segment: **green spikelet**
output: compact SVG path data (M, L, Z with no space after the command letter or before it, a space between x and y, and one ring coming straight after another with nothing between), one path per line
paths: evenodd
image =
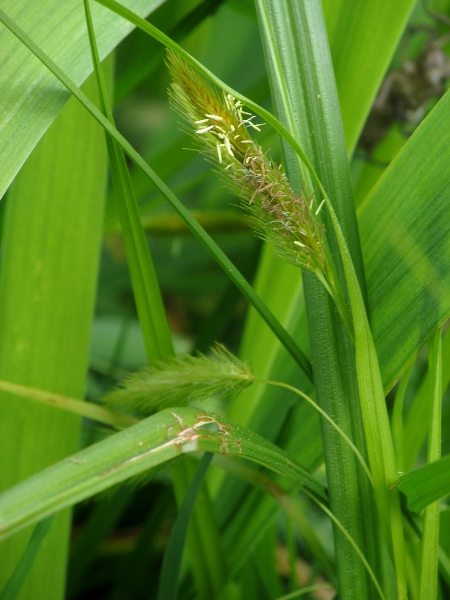
M253 382L253 376L247 365L242 362L221 345L217 344L211 349L211 357L201 354L197 356L185 355L171 357L164 361L156 361L143 370L133 374L122 383L120 387L104 397L103 401L111 406L131 412L137 412L143 415L147 415L167 407L186 405L191 402L212 398L223 398L234 392L239 392Z

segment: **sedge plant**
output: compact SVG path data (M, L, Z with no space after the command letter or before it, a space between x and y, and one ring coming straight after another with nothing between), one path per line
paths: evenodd
M373 169L387 159L353 163L353 186L349 161L381 80L409 17L413 2L336 6L332 3L255 0L255 5L207 0L198 3L137 1L133 11L113 0L86 1L74 11L55 2L44 20L35 6L36 26L32 31L7 4L0 13L11 64L16 50L30 77L31 105L39 108L50 93L49 113L30 121L20 149L9 123L19 126L24 118L8 84L2 126L14 152L0 153L5 159L3 190L70 92L87 122L100 125L89 141L89 155L98 161L92 180L85 177L88 161L76 145L80 115L69 113L60 135L50 130L21 173L8 197L3 225L0 317L4 333L0 355L4 468L0 498L0 533L6 558L0 570L1 598L79 598L94 594L107 598L333 598L436 599L450 593L447 510L438 502L449 493L448 456L441 457L443 391L449 379L449 340L441 327L450 314L450 258L447 225L449 146L442 134L448 119L448 93L440 100L378 181ZM127 49L130 71L117 71L120 95L150 74L151 90L158 78L152 68L168 69L170 105L182 116L183 126L209 167L168 139L142 157L117 129L99 57L118 43L125 22L140 28L141 51ZM180 316L162 303L183 280L184 262L170 282L163 272L172 264L155 239L148 248L146 224L154 235L190 230L222 270L216 310L204 320L201 352L180 352L170 333ZM104 360L91 360L88 402L81 401L99 246L105 150L97 147L104 132L112 184L105 217L110 266L125 254L145 350L142 358L126 365L126 337L130 320L121 313L112 320L122 331L112 342L110 321L97 338L96 330L102 323L101 308L94 319L94 343L106 335L113 352ZM231 62L234 24L262 40L265 70L260 83L247 91L265 101L270 83L272 113L244 95L247 81L231 87L185 50L183 37L215 11L216 36L208 50L221 68ZM256 266L249 270L243 249L230 259L204 225L224 234L223 186L232 194L233 222L227 252L240 245L239 230L252 245L252 230L264 245ZM96 501L76 512L67 588L63 591L70 507L96 496ZM84 39L86 54L49 52L46 38L56 31L55 45ZM240 342L227 334L242 294L251 307L239 326ZM73 192L66 196L53 187L53 165L74 177ZM94 69L99 100L94 102L78 88L83 76ZM39 219L32 217L30 195L39 185ZM78 423L73 414L85 417L83 446L77 450ZM391 415L389 392L405 372ZM56 252L61 235L70 237L72 251ZM81 290L74 304L58 285ZM357 214L352 191L359 197L373 184ZM428 367L415 356L428 341ZM178 196L195 201L196 219ZM53 98L46 77L62 86ZM162 198L176 211L161 216ZM122 522L134 524L129 537L122 536ZM4 68L14 85L20 69ZM426 23L431 15L418 9L414 17ZM208 45L203 28L198 28L197 42ZM85 287L79 285L84 260L87 267ZM207 212L199 198L214 198ZM156 8L155 22L141 18ZM59 330L67 332L67 344L60 344ZM86 236L76 235L83 222ZM419 451L428 436L427 452Z

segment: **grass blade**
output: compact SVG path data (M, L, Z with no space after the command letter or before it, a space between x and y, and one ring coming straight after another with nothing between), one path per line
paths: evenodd
M110 136L106 135L107 146L112 178L118 206L124 240L138 314L146 346L149 361L155 358L161 358L174 353L172 340L157 280L146 237L141 224L139 212L124 155L119 145ZM92 56L102 109L112 126L115 126L114 120L106 86L103 78L88 0L84 0L85 11Z
M278 473L301 486L307 486L312 494L326 502L325 488L319 483L302 467L291 459L281 450L246 428L240 427L228 420L195 408L179 407L162 411L121 432L115 434L83 450L37 474L0 495L0 538L4 538L45 517L140 473L188 452L201 451L217 453L246 458Z
M9 580L0 594L0 600L16 600L27 578L29 572L45 538L49 532L54 520L54 516L50 516L36 525L31 536L27 546L14 572Z
M182 556L190 518L193 508L213 455L208 453L203 456L203 457L188 488L187 492L178 512L177 518L171 533L164 557L160 575L160 579L158 593L158 600L175 600L177 587Z
M2 197L22 165L70 97L62 86L55 82L51 74L31 56L23 45L2 28L0 35L2 66L0 74L0 132L1 145L0 160L0 197ZM86 38L86 28L82 4L77 0L47 0L41 3L30 0L2 0L1 8L29 30L38 44L43 46L56 62L60 63L78 85L82 84L93 70ZM113 13L97 7L95 15L99 30L100 55L103 60L131 30L132 26L124 22ZM131 0L135 12L144 17L161 4L161 0Z
M0 350L0 378L69 396L83 397L92 321L103 218L103 202L106 177L106 159L103 136L91 119L86 119L78 104L71 102L61 114L26 163L8 194L2 244L2 265L0 281L0 319L2 335ZM2 391L0 429L1 456L11 458L3 461L0 471L0 489L5 489L74 451L79 444L79 418L23 398L15 398ZM57 599L63 595L70 513L58 515L20 595L24 598L48 597ZM27 543L30 532L25 532L0 546L0 586L10 576Z
M438 581L439 522L440 518L440 509L439 502L437 501L425 507L422 543L420 590L419 599L424 600L437 597ZM432 374L432 388L430 396L431 400L429 408L429 430L427 460L429 464L441 458L441 439L442 374L442 329L439 329L434 336L429 345L429 368Z
M279 116L307 151L328 194L332 196L334 205L341 222L345 223L345 233L360 281L364 290L364 278L348 163L336 89L326 33L319 2L295 3L259 0L258 5L275 105ZM353 346L333 306L320 283L305 273L303 279L307 309L312 362L319 376L315 378L318 401L323 410L332 415L339 426L365 455L365 440L361 418ZM327 423L322 422L322 436L329 488L331 509L364 553L380 579L383 542L379 540L380 530L373 501L373 490L350 449ZM376 593L367 576L366 571L347 538L338 527L334 527L334 537L339 577L339 592L343 598L358 598ZM326 196L322 188L308 187L308 178L304 169L299 172L298 163L285 143L284 150L289 178L299 190L305 184L307 194L313 192ZM339 266L339 250L330 221L324 217L329 249ZM339 280L343 290L346 286L342 267L339 271ZM358 580L358 591L354 588Z
M147 351L148 362L154 359L162 359L174 354L172 339L146 237L140 220L140 216L123 151L118 142L106 134L106 138L113 181L118 200L119 212L131 276L134 294ZM89 0L84 1L89 37L95 72L100 93L102 108L110 123L114 126L113 116L101 70L97 47L89 5ZM220 583L221 577L214 578L202 561L197 561L192 564L196 582L206 582L209 594L215 594ZM198 536L203 531L206 539L210 539L215 528L214 518L207 522L207 515L197 509L193 515L193 529ZM219 558L219 544L209 548L209 556L216 556L216 564L220 565L219 573L220 577L224 571L224 562ZM180 478L185 474L183 469L171 472L175 485L180 484ZM191 557L196 555L191 548ZM188 538L188 546L192 545Z
M64 410L80 416L94 420L106 425L111 425L117 429L123 429L135 423L136 419L127 415L122 414L92 403L81 401L76 399L26 386L4 381L0 381L0 390L25 398Z

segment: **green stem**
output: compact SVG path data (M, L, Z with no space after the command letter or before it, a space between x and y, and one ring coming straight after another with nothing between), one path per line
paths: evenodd
M381 599L386 600L386 598L374 573L367 560L355 541L342 524L324 504L306 490L305 492L327 515L344 535L351 545L363 563Z
M318 270L314 272L317 277L321 282L333 300L344 325L345 325L350 338L354 342L354 336L352 319L351 319L345 299L340 286L336 284L337 278L335 269L331 258L330 256L328 262L329 272L327 277L323 272Z
M59 409L70 412L106 425L112 426L119 430L124 429L138 422L137 418L122 414L92 403L83 401L47 391L0 380L0 389L6 392L52 406Z
M374 482L376 503L386 531L388 545L393 557L396 571L398 599L407 599L404 535L398 490L394 487L398 477L392 438L385 401L382 381L375 348L365 309L364 302L350 254L337 217L330 202L326 200L327 206L339 246L347 283L355 333L355 353L356 369L362 414L370 466Z

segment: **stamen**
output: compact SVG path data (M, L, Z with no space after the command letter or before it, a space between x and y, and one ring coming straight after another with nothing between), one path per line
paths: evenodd
M212 126L211 124L210 126L196 131L197 134L202 134L207 132L214 128L213 124Z
M325 202L325 200L324 198L315 212L315 216L317 216L319 213L322 207Z
M234 157L234 154L232 150L231 145L229 141L228 137L224 137L226 138L224 139L226 148L229 154Z

